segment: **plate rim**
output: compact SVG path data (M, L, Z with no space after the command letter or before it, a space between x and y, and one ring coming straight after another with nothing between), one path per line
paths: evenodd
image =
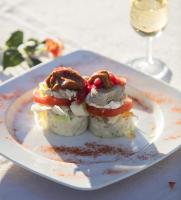
M9 82L9 84L13 81L19 78L24 76L26 74L30 74L37 69L43 66L55 63L60 61L64 57L69 57L74 54L80 53L84 53L93 54L99 57L101 57L105 59L109 59L111 61L121 65L125 67L130 68L128 69L135 72L139 75L140 74L147 77L153 81L159 82L163 85L167 87L175 92L180 95L181 95L180 91L177 89L171 86L167 83L166 83L161 80L157 80L152 77L141 72L136 71L138 70L133 69L127 65L122 63L120 63L111 59L96 53L89 51L82 50L78 50L64 56L59 57L54 60L50 61L46 63L42 63L18 76L14 77L11 78L5 81L1 84L0 83L0 88L1 88L8 84ZM96 187L84 187L86 188L80 187L76 187L75 185L67 184L64 182L56 180L53 178L49 176L47 176L43 173L33 170L32 167L29 167L25 165L21 164L21 162L19 162L14 158L13 160L12 156L7 156L7 154L6 153L2 153L2 148L0 145L0 150L1 150L0 154L12 161L18 164L22 167L26 169L43 177L58 183L61 183L62 185L70 187L74 189L81 190L96 190L107 186L111 184L115 183L119 181L119 178L107 183L101 185ZM143 168L139 170L133 171L133 173L128 175L120 179L122 180L131 176L154 165L166 158L179 149L180 149L181 145L181 144L179 145L167 154L161 157L155 161L147 165Z

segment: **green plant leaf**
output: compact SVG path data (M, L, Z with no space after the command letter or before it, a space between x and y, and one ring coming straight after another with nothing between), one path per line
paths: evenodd
M26 48L25 46L25 51L27 54L27 55L31 56L35 53L36 49L39 44L38 40L37 40L33 38L29 39L25 44Z
M37 45L40 43L37 39L33 38L29 38L31 39L28 39L28 41L32 41L35 42L36 46Z
M9 47L17 47L21 44L23 43L23 32L18 30L18 31L13 32L10 37L6 42L6 45Z
M6 50L3 55L3 69L7 69L6 68L11 66L15 66L19 64L24 61L24 59L20 53L19 53L17 49L13 48L9 48L11 49Z
M32 67L37 65L41 63L41 62L38 58L34 57L29 57L28 62L27 60L29 67Z

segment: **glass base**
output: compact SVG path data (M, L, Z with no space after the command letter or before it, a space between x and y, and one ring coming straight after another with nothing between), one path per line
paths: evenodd
M127 64L131 67L137 70L154 77L160 79L162 79L168 72L168 68L166 64L160 60L155 58L154 58L152 63L148 63L146 59L144 58L138 58L128 62Z

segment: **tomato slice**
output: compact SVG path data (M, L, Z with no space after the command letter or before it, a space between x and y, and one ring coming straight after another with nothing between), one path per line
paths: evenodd
M124 101L124 103L121 107L114 109L98 108L97 108L93 106L91 106L87 104L87 108L88 112L94 115L102 117L112 117L120 114L130 110L133 106L133 102L132 99L128 98L127 97Z
M33 93L33 100L37 103L43 104L46 105L55 106L53 105L66 106L70 106L71 102L71 101L67 99L63 99L57 98L53 96L42 96L44 97L40 96L40 95L38 91L39 90L35 90Z

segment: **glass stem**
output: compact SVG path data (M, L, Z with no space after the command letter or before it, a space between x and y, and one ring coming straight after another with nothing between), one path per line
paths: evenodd
M153 64L152 50L152 43L153 37L148 37L148 42L147 55L147 61L149 64Z

